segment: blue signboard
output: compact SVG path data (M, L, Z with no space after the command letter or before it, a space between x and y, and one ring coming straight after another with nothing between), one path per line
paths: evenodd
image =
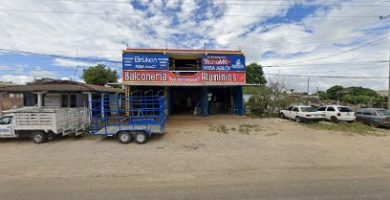
M202 68L203 70L212 71L245 71L245 57L243 56L239 56L233 55L235 56L206 56L202 57Z
M123 54L123 70L169 70L169 57L165 55L157 54Z

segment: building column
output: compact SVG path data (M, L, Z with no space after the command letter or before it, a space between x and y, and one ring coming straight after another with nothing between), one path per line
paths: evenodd
M203 116L207 116L208 114L208 88L206 87L202 87L201 92L201 115Z
M125 101L125 116L130 116L130 105L131 107L130 103L131 91L131 86L126 85L125 88L125 99L124 97Z
M67 94L68 102L68 103L67 107L70 108L71 106L71 94Z
M2 92L0 94L0 116L2 116L3 106L3 94L6 94Z
M170 100L171 100L170 96L170 92L168 87L166 85L164 88L165 105L165 113L167 117L170 113Z
M87 102L88 118L88 122L91 123L92 119L92 93L90 92L86 92L82 94L87 94Z
M235 93L236 98L236 102L237 112L238 115L244 115L245 113L244 103L243 96L243 90L242 86L237 86L235 90L236 90L236 95Z
M105 94L103 93L101 93L101 117L104 118L105 118L105 98L104 100Z
M39 92L35 93L37 94L37 106L38 108L42 108L43 106L43 93L45 92Z

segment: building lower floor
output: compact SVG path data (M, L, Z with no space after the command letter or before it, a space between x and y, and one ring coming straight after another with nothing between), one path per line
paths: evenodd
M137 96L138 95L161 95L165 96L166 102L166 113L169 115L199 115L203 116L219 114L229 114L244 115L244 103L242 86L126 86L126 91L127 95Z

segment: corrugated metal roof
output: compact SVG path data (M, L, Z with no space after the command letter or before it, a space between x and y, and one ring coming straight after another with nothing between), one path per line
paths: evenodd
M98 85L82 83L80 82L65 80L56 80L52 81L46 82L45 83L25 85L11 86L4 87L0 87L0 92L13 92L17 93L28 92L39 92L43 91L52 92L104 92L117 93L121 93L125 92L121 89L120 89Z

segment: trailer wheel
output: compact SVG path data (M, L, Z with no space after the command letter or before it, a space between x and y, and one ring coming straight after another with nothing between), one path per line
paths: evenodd
M48 139L47 134L44 132L40 131L36 131L32 133L32 140L36 143L43 143L47 141Z
M141 131L138 131L134 133L134 138L136 143L138 144L142 144L146 143L149 137L148 136L145 132Z
M118 133L117 137L119 142L123 144L127 144L131 142L132 138L131 134L128 132L122 132Z

